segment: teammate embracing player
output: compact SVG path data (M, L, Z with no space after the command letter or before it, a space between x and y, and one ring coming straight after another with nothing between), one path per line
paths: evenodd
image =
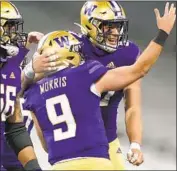
M86 60L90 59L94 59L100 62L109 69L113 69L117 67L125 66L129 66L135 63L140 54L140 50L138 46L134 43L128 40L128 19L125 14L125 12L121 5L115 1L88 1L82 7L80 15L81 19L81 23L80 27L83 34L80 36L80 40L84 43L83 50L84 56ZM143 161L143 154L140 147L142 142L142 133L141 110L141 88L140 79L124 89L117 91L112 91L104 92L101 97L100 105L101 109L107 136L110 147L109 151L111 159L115 166L115 169L120 170L125 170L124 158L121 151L120 143L117 137L117 124L118 108L121 100L125 96L126 115L125 119L126 123L126 128L130 143L130 149L131 155L128 156L128 160L135 165L140 165Z
M176 17L176 9L173 4L169 7L169 3L166 4L164 15L161 17L157 8L155 11L159 33L157 37L151 42L138 58L139 50L136 45L126 40L127 30L127 21L121 7L113 2L96 2L90 1L85 4L81 12L84 15L81 23L84 34L79 37L75 34L71 33L76 38L83 43L82 49L83 57L87 60L96 60L113 69L115 64L118 68L109 70L102 75L101 79L94 81L99 84L101 87L97 89L99 93L118 90L135 81L146 74L152 65L157 59L161 52L165 42L173 27ZM58 42L59 46L58 48L59 52L53 51L52 49L47 52L36 57L26 68L24 72L28 81L35 76L34 72L42 72L45 70L56 71L56 68L60 70L63 66L68 67L67 62L74 59L72 55L68 57L66 61L61 56L60 51L62 46L68 44L67 35L59 38L57 36L50 39L46 35L46 41L49 42L48 46L54 46L52 42ZM114 165L115 169L123 169L116 154L118 146L118 142L113 143L116 138L116 115L115 107L117 110L117 101L122 98L121 92L111 92L111 95L119 95L114 103L114 99L110 99L108 107L102 109L103 118L108 140L110 144L110 157ZM131 156L129 156L129 161L137 166L143 162L143 158L140 149L141 137L140 125L138 131L135 131L133 136L129 131L128 133L131 144ZM39 89L45 82L43 98L47 100L47 92L53 92L49 90L53 82L57 85L55 81L52 80L55 75L52 76L43 80L32 87L29 91L33 92L36 87L37 92L36 97L37 98L41 99ZM28 93L27 98L26 106L37 113L37 117L39 117L39 110L43 110L34 104L30 99L31 93ZM57 152L59 153L54 155L60 161L62 155L65 156L64 159L71 159L76 158L70 156L71 149L66 145L64 153ZM55 125L59 124L63 121L54 116L55 111L53 109L49 114L49 120ZM43 121L38 120L42 129L47 131L51 131L51 126L44 125ZM49 151L49 157L53 157L52 148L53 145L50 144L51 139L47 139ZM90 74L100 68L105 68L98 64L91 69ZM134 130L135 125L129 121L129 126L128 130ZM61 70L60 74L64 73L69 74L70 72L66 70ZM102 94L103 98L110 98L110 95ZM62 169L62 163L58 163L58 168ZM84 157L81 155L77 154L77 149L76 151L77 157ZM127 65L129 66L119 68L119 66L124 66ZM62 142L56 142L56 144L62 144ZM78 138L81 142L85 140ZM120 86L121 82L125 86ZM57 137L57 132L53 134ZM73 141L68 139L68 143ZM56 100L52 101L55 105ZM92 141L92 135L89 140ZM76 145L72 148L78 148ZM63 85L61 81L59 85ZM45 103L41 107L45 107ZM140 120L136 123L140 124ZM47 138L47 133L44 137ZM47 104L51 107L50 103ZM68 50L72 51L72 48ZM109 109L108 112L105 110ZM73 127L72 123L70 126ZM47 89L47 84L49 84ZM44 111L46 113L45 108Z
M128 31L128 20L126 17L123 9L120 5L113 1L98 2L90 1L85 3L81 11L81 27L84 34L79 36L73 33L78 39L84 43L82 52L84 53L84 59L93 59L97 60L107 67L111 69L116 67L133 65L132 64L136 61L138 56L140 55L140 51L137 45L132 42L128 41L127 37ZM141 125L140 86L139 80L123 90L117 91L110 91L102 94L101 107L104 122L109 143L110 143L110 156L114 164L116 169L121 170L125 169L124 162L121 154L119 149L120 145L117 139L116 128L117 107L125 92L126 102L126 123L127 133L131 144L128 157L128 160L135 165L140 165L143 161L143 155L140 148L142 135ZM33 61L33 66L34 72L38 73L43 72L49 70L55 70L58 64L54 55L50 58L50 52L48 56L44 55L40 55L36 57ZM155 11L157 22L158 29L163 29L161 22L166 22L166 27L164 30L169 34L170 32L167 27L169 27L171 23L167 21L170 13L175 13L174 3L171 6L169 10L169 3L167 3L165 8L165 12L163 17L161 17L157 9ZM33 78L34 74L33 72L29 72L28 77ZM28 81L24 79L26 82Z

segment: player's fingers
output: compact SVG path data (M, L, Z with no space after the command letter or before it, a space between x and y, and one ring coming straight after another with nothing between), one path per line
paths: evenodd
M135 163L137 161L139 154L138 153L134 153L131 160L131 163Z
M56 69L56 62L46 62L46 60L43 64L43 72L51 71L55 71Z
M47 60L49 61L47 62L52 62L56 61L59 57L57 54L53 54L55 55L48 56Z
M141 154L139 154L138 158L133 164L137 166L138 166L144 162L143 156L142 152Z
M176 14L176 6L173 11L173 14L177 15Z
M61 64L63 65L64 63L67 67L68 63L66 65L63 60L62 63L60 62L62 61L57 61L55 62L46 63L44 69L45 67L45 71L54 71L58 70L61 66Z
M127 157L128 161L131 161L133 154L131 150L129 150L128 154L127 152Z
M55 52L53 51L47 51L44 53L42 54L45 55L46 58L48 58L53 55L55 55Z
M49 48L47 49L43 52L43 56L44 54L47 58L51 56L56 54L57 52L56 48Z
M176 18L176 13L174 16L174 21L172 22L175 22Z
M158 9L156 7L154 10L156 18L157 19L161 18L160 17L160 13Z
M173 14L173 11L175 7L174 8L174 3L172 3L169 10L169 14Z
M37 36L37 41L38 41L45 35L42 33L38 33Z
M55 66L51 67L46 67L45 72L49 72L48 71L52 72L57 70L57 67Z
M33 56L33 63L37 62L37 63L41 62L39 63L46 63L47 62L46 59L46 55L42 54L39 54L37 51Z
M169 11L169 2L167 2L165 6L165 10L164 15L168 15Z
M51 62L49 63L50 67L55 67L56 66L56 62Z
M48 63L45 63L44 65L44 69L46 69L48 67L56 67L56 62L52 62Z
M175 15L176 13L176 7L174 7L171 12L171 14Z

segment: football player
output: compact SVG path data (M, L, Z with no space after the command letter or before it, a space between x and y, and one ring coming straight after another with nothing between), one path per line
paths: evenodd
M88 60L81 62L82 50L82 46L83 42L78 39L75 35L70 32L64 31L55 31L50 33L43 37L38 46L38 53L47 56L55 51L58 51L54 56L50 56L51 59L57 58L58 67L56 71L45 73L46 77L31 85L25 92L24 96L25 100L24 104L24 108L31 111L35 122L37 126L38 133L44 148L48 152L49 160L53 170L110 170L114 169L109 158L109 147L99 104L102 92L115 91L123 88L146 75L159 56L163 48L164 43L173 26L175 19L175 8L172 6L169 12L161 19L156 11L158 27L160 27L159 34L148 46L133 65L114 68L116 69L109 70L99 62L95 60Z
M21 70L20 66L25 57L29 50L28 49L31 43L35 43L39 41L40 38L42 38L43 34L38 32L31 32L27 34L23 32L23 20L21 15L15 5L10 2L6 1L0 1L0 13L1 11L0 18L0 31L1 35L0 40L0 68L1 72L0 79L0 87L1 111L0 109L1 115L1 162L3 166L7 171L16 170L21 171L19 170L24 170L13 150L9 146L6 141L4 135L5 127L6 125L8 139L10 138L9 135L13 132L12 127L18 128L22 130L21 136L17 137L20 140L17 142L13 142L18 144L14 147L17 155L18 153L18 157L22 162L22 163L27 165L25 167L27 170L31 164L31 163L26 164L25 158L22 152L25 146L31 145L30 140L27 136L27 140L30 142L24 142L28 144L23 144L21 139L23 135L22 135L25 130L23 123L16 124L10 123L14 118L10 116L14 113L15 101L18 92L19 92L21 84ZM29 132L30 133L33 123L27 111L24 111L24 124L25 122ZM36 160L33 160L32 163L37 162ZM20 141L22 142L20 145ZM5 121L8 120L8 122Z
M84 44L82 49L83 55L85 59L96 59L104 65L111 69L122 66L129 66L134 64L140 54L140 51L137 45L130 41L128 41L128 20L126 17L123 9L120 5L113 1L108 1L102 2L96 1L90 1L85 3L81 11L81 26L83 34L80 37L76 35ZM106 130L107 137L110 144L110 157L115 166L116 169L121 170L125 170L124 162L121 154L119 148L120 147L116 132L116 127L117 107L124 94L126 98L126 124L127 132L130 142L130 149L128 155L128 161L135 165L140 165L143 161L143 155L141 151L141 143L142 135L141 128L140 91L140 80L119 91L111 91L103 93L101 103L101 109ZM57 62L54 62L56 58L53 56L49 58L50 55L46 56L41 55L37 57L33 60L33 69L26 69L26 76L28 77L23 77L24 82L30 81L34 76L34 72L39 73L48 70L56 69L57 65ZM169 10L169 3L167 3L165 9L164 17L160 17L157 8L155 11L158 27L160 31L162 27L159 23L160 21L167 19L168 15L174 13L175 16L175 8L173 3ZM164 29L168 35L169 34L169 30ZM161 38L162 31L158 32ZM147 52L147 48L142 54L142 55ZM29 64L29 68L32 68L32 60L31 62L31 67ZM167 25L170 27L170 21Z
M81 26L82 35L80 35L80 39L85 45L83 49L85 59L94 59L99 61L105 66L110 69L123 66L128 66L134 64L140 54L140 49L135 43L128 40L128 19L125 14L125 12L121 5L115 1L104 1L100 2L96 1L87 1L83 6L80 13L81 21ZM110 147L109 151L111 159L115 166L116 170L125 170L125 165L124 158L122 154L119 141L117 137L117 124L118 108L121 101L124 96L125 98L125 119L127 134L129 138L130 144L130 150L131 154L128 158L129 162L135 165L140 165L143 161L143 154L141 150L142 136L141 106L141 88L140 79L134 83L123 89L118 91L112 91L104 92L101 97L101 101L100 105L101 109L107 136ZM136 156L136 160L132 158Z

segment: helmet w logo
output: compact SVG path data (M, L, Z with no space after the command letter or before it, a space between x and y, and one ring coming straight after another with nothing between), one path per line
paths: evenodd
M56 41L56 42L60 47L69 46L69 41L68 36L63 36L62 38L61 36L59 40L59 38L55 38L54 41Z
M85 14L89 16L91 15L91 11L92 13L97 7L97 5L93 5L89 6L86 6L84 13Z

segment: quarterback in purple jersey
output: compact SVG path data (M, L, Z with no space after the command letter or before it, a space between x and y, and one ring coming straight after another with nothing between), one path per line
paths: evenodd
M117 68L115 67L129 66L135 63L140 54L140 50L138 46L134 43L128 40L128 20L123 9L121 5L115 1L100 2L96 1L87 1L83 6L80 13L81 21L81 26L82 35L80 35L80 39L84 44L82 51L86 60L91 59L96 60L100 62L105 66L110 69ZM126 127L127 134L130 142L130 148L127 155L128 161L134 165L140 165L143 161L143 154L141 150L142 136L141 106L141 94L140 79L124 89L117 91L109 91L102 94L100 104L104 123L108 140L110 147L109 149L110 157L114 165L117 170L126 170L125 166L123 156L120 149L120 144L117 138L117 110L120 102L123 97L125 97L125 109L126 113L125 117Z
M10 2L2 1L1 3L0 1L1 13L0 19L1 23L0 31L1 35L0 41L1 45L0 50L0 67L1 71L0 76L0 88L1 90L0 95L1 103L0 107L1 117L1 164L5 170L24 170L22 166L14 152L11 148L7 143L4 135L6 123L5 123L13 114L15 106L16 97L21 88L21 65L23 62L25 57L28 52L28 48L31 43L38 41L44 34L36 32L31 32L27 34L23 32L23 20L18 10L15 5ZM25 123L29 134L31 130L33 123L28 111L22 111L24 123ZM23 105L21 102L21 107L23 110ZM23 99L20 100L23 101Z
M176 15L174 5L171 5L170 10L168 8L168 2L164 17L160 17L157 9L155 10L159 31L158 36L153 40L149 44L133 65L114 68L116 69L109 70L99 62L95 60L88 60L81 62L82 52L82 48L83 42L78 39L79 38L67 31L55 31L50 33L43 37L38 46L38 53L46 57L49 56L48 60L52 61L57 59L58 68L54 71L45 73L44 78L33 84L25 91L24 96L25 100L24 107L32 112L33 119L38 129L38 134L48 154L50 164L53 166L53 170L101 170L99 169L109 170L114 169L109 159L108 143L99 103L103 92L120 90L137 80L146 75L159 56L163 48L163 46L174 24ZM33 68L28 67L26 73L26 67L24 70L26 77Z
M105 66L110 69L123 66L128 66L134 64L140 54L140 50L138 46L134 43L128 40L128 20L122 7L120 4L114 1L103 2L93 1L88 1L82 7L80 15L81 19L81 23L80 27L83 34L78 37L84 44L82 51L86 60L91 59L96 60L100 62ZM117 170L125 170L124 158L121 152L119 140L117 138L117 111L121 100L125 96L125 100L126 118L125 116L127 134L131 143L129 152L133 153L127 158L132 164L136 165L140 165L143 161L143 154L141 151L140 147L142 140L141 116L140 95L141 94L140 81L139 80L134 83L123 89L118 91L111 91L103 93L101 97L100 107L101 107L102 114L107 136L110 147L110 155L111 159L115 166ZM136 155L136 159L132 158Z

